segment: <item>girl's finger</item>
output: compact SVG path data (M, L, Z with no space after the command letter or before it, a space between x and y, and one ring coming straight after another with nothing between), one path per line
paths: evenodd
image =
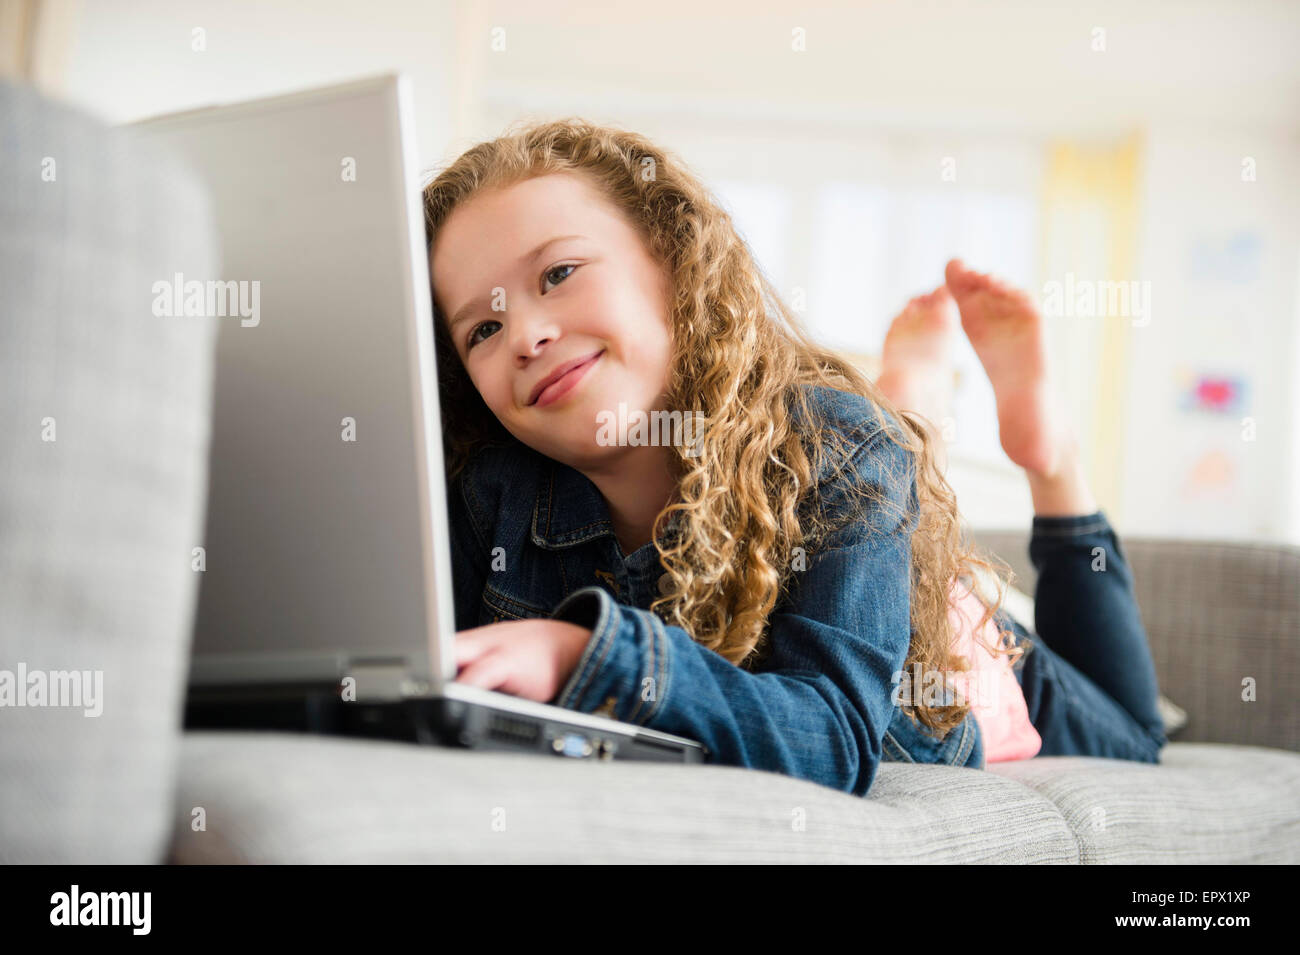
M456 682L489 690L497 690L506 684L510 677L510 659L504 654L488 653L469 665L456 676Z
M456 633L454 646L456 663L458 668L476 661L495 646L495 640L489 635L470 630Z

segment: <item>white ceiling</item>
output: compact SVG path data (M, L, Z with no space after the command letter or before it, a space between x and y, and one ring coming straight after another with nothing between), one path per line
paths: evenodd
M1300 3L1293 0L1146 0L934 2L770 3L723 0L661 0L623 5L507 0L462 5L468 16L506 29L507 51L480 57L484 95L551 100L558 91L578 104L608 102L732 116L737 109L769 110L842 120L930 125L1004 126L1043 131L1105 129L1155 122L1300 130ZM806 30L807 52L790 51L793 27ZM1105 29L1105 52L1092 51L1094 27Z

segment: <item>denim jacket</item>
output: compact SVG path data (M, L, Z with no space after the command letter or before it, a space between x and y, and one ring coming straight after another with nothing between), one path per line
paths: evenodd
M822 428L837 428L855 449L849 461L834 460L817 476L823 507L834 507L850 474L875 485L898 509L873 508L868 519L848 525L809 555L769 617L768 653L752 670L741 669L648 610L665 572L653 541L624 556L602 495L585 475L520 443L481 450L448 485L456 624L458 631L505 620L547 617L589 627L593 633L572 675L552 703L695 739L708 748L708 762L777 772L866 796L881 760L984 767L983 747L974 715L939 740L892 702L910 643L911 535L918 521L915 470L906 452L890 441L863 397L819 386L808 386Z

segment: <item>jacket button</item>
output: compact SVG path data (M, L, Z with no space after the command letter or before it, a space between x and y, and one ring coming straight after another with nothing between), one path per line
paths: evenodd
M665 573L658 579L658 587L661 595L668 595L670 591L672 582L671 576L669 573Z

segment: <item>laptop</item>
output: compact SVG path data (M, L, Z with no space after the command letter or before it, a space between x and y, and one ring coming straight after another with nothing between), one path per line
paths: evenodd
M170 276L176 300L203 304L202 319L218 323L206 533L194 565L201 575L185 713L186 728L276 729L402 739L434 744L579 758L703 762L708 750L695 740L455 682L453 588L430 292L409 79L387 75L321 89L158 117L129 125L134 135L150 137L188 162L208 188L219 235L220 276Z

